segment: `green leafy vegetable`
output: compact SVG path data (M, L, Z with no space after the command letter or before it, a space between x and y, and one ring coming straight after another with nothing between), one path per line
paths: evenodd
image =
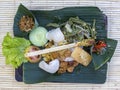
M51 23L47 24L48 28L49 26L52 27L57 27L55 28L59 27L59 24L55 23Z
M27 47L30 45L30 42L27 40L23 38L15 37L12 38L9 34L8 32L7 34L4 38L3 42L2 43L2 52L3 54L6 58L6 64L10 64L11 65L15 68L18 68L23 62L27 62L26 58L24 56L24 51L26 48Z
M95 19L93 22L93 25L91 25L88 23L80 19L78 18L80 17L70 17L69 20L61 24L53 23L46 24L48 25L46 26L57 28L55 27L60 27L62 31L65 36L66 40L70 43L77 41L81 41L86 38L88 39L91 38L96 39L95 23Z

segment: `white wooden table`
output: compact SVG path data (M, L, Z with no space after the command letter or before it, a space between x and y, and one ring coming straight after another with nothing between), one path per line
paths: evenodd
M0 0L0 90L10 90L8 89L17 90L34 90L32 89L39 90L105 90L120 90L120 42L119 44L120 38L120 0ZM108 17L108 37L114 39L118 40L118 43L117 48L113 57L112 58L111 62L110 62L108 71L107 80L105 84L91 84L75 83L48 83L30 84L24 84L23 82L19 82L15 81L14 76L14 70L12 67L8 66L5 65L5 59L2 54L2 47L1 45L3 38L6 34L6 32L11 32L9 33L13 34L13 22L14 16L18 7L20 3L21 3L30 9L44 10L48 9L50 10L57 9L65 7L74 6L96 6L100 8Z

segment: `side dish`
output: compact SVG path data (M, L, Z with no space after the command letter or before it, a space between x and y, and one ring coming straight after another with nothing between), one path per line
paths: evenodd
M28 16L22 16L19 22L17 23L19 23L19 27L21 31L23 31L28 32L32 30L35 25L35 23L32 17Z

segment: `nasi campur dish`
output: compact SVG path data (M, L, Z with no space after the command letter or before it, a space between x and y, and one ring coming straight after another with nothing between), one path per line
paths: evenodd
M93 24L92 25L82 20L78 17L73 17L69 18L69 20L65 22L60 24L56 23L49 23L45 26L48 27L54 28L48 31L45 27L39 26L35 28L34 27L35 23L33 18L29 16L22 16L18 24L19 27L22 32L29 32L29 40L27 40L23 38L15 37L11 37L8 32L4 39L3 44L3 53L6 57L6 62L7 64L11 64L13 67L17 68L23 63L29 62L34 63L40 62L38 67L39 67L47 72L52 73L57 73L61 74L67 72L68 72L72 73L74 70L74 68L81 64L85 66L89 65L92 59L92 53L103 54L105 51L107 46L104 40L100 40L96 41L96 35L97 33L95 27L95 20L93 20ZM69 47L65 49L56 51L55 52L45 53L40 55L26 56L25 55L30 52L39 51L41 50L40 46L41 47L45 49L57 47L64 45L67 45L73 43L75 43L75 46L71 48ZM8 55L7 51L9 47L10 50L11 48L11 53ZM7 41L8 45L5 45ZM12 58L11 56L12 54Z
M100 37L98 40L97 36L96 23L97 22L94 18L92 23L89 23L83 20L79 17L78 16L72 17L70 17L65 21L61 23L54 22L50 22L43 26L36 24L36 19L34 16L25 14L20 17L18 22L14 24L16 24L18 28L18 31L25 33L28 37L27 38L23 37L16 36L12 37L9 32L8 32L4 38L2 45L2 49L3 55L4 55L6 60L6 64L12 65L14 68L18 68L23 64L28 62L33 64L38 63L39 63L37 67L38 67L46 72L53 74L60 74L58 75L65 73L73 73L76 67L79 65L86 67L92 62L93 62L93 54L97 56L108 55L105 53L109 50L113 50L112 52L114 51L104 38L100 39ZM100 62L99 66L96 68L98 69L110 59L110 57L105 58L105 60ZM111 55L112 56L113 52Z

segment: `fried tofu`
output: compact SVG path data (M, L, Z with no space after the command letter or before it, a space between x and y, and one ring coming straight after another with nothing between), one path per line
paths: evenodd
M83 65L86 66L91 62L92 58L90 54L81 48L79 47L75 47L74 51L72 52L71 57L75 58L74 59L74 60Z

